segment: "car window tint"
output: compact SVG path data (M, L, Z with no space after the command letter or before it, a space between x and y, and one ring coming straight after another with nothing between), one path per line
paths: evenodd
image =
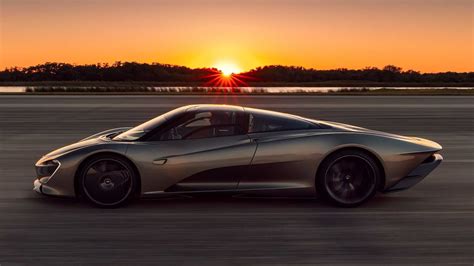
M232 111L208 111L204 112L200 112L192 113L166 131L160 136L160 140L169 140L192 139L226 136L241 134L241 131L237 125L237 113Z
M314 125L306 121L298 119L297 117L287 117L283 115L266 114L262 112L263 113L250 113L249 122L249 133L264 132L279 131L294 130L298 130L314 128Z
M230 136L239 134L238 127L234 125L218 125L220 126L216 126L204 127L199 129L192 132L188 135L183 137L186 139L195 139L204 138L215 137Z

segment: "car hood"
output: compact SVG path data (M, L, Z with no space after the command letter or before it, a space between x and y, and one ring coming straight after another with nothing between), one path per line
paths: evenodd
M41 160L47 160L54 159L60 156L76 150L91 146L110 141L110 139L106 136L110 136L112 134L117 134L126 131L132 127L122 127L120 128L116 128L103 131L90 136L79 141L75 143L62 147L51 152L43 156Z
M98 138L108 135L117 135L128 130L132 128L133 127L122 127L120 128L115 128L106 130L92 135L88 137L81 140L82 141Z
M94 139L90 139L82 141L77 142L57 149L48 153L41 158L50 159L54 159L60 156L73 151L98 144L99 142L103 142L103 140L96 138Z

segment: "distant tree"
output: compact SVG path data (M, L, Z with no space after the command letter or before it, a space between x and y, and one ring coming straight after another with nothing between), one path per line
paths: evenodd
M0 71L0 82L71 81L134 81L169 82L190 82L206 84L220 73L216 68L200 68L192 69L188 67L156 63L149 64L143 63L118 61L110 65L106 63L102 64L77 65L51 62L25 68L13 67ZM422 73L412 70L403 71L402 68L392 65L388 65L381 69L374 67L368 67L356 70L343 68L328 70L309 69L297 66L270 65L256 68L240 75L240 79L256 82L296 83L338 81L388 82L427 83L447 83L474 82L474 72L466 72Z
M403 68L399 67L392 65L388 65L383 68L383 71L386 71L394 73L401 73Z

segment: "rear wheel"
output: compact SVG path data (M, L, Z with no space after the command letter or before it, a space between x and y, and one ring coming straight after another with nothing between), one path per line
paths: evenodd
M80 186L82 196L91 203L97 206L107 208L114 208L122 205L128 202L133 195L137 184L135 171L128 161L118 156L109 155L111 156L100 156L93 158L84 164L84 166L80 169L78 186Z
M376 192L381 178L380 169L373 157L364 152L356 150L345 150L331 155L323 162L318 172L317 187L319 193L331 202L343 207L354 207L360 205L374 196Z

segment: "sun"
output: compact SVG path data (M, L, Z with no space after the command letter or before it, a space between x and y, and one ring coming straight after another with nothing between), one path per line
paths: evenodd
M220 62L214 65L214 67L220 71L224 77L229 77L233 74L238 74L242 71L241 70L235 63L229 62Z
M210 73L205 76L206 86L213 87L224 87L229 88L244 87L248 87L246 81L251 79L246 72L243 72L239 65L230 60L220 60L211 65Z

